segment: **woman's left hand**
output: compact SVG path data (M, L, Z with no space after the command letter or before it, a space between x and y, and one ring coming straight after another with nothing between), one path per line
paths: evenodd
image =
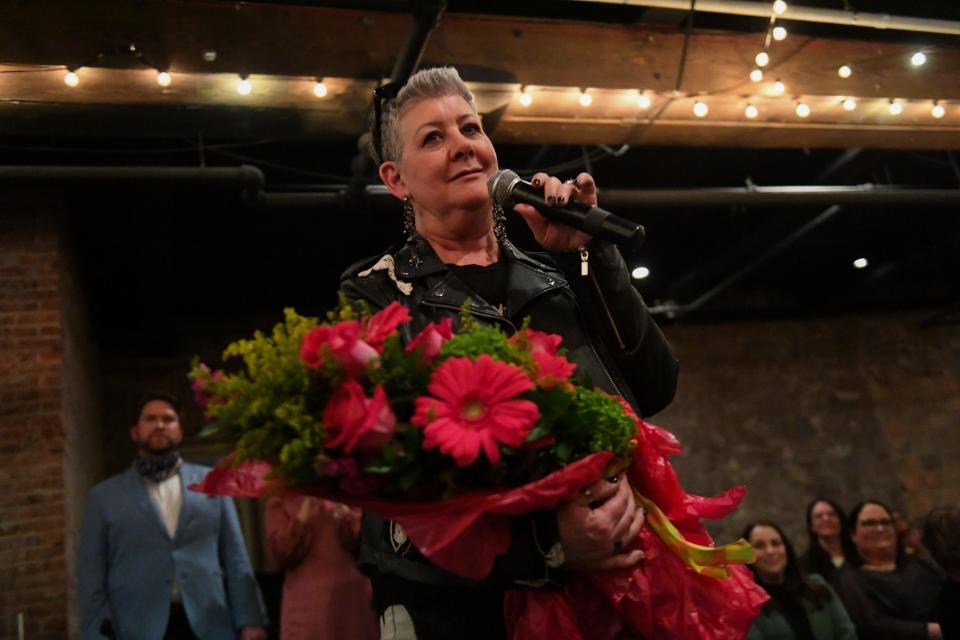
M536 240L544 249L557 252L572 251L587 244L592 239L590 235L563 224L551 221L542 216L534 207L524 204L516 204L513 209L525 219ZM562 182L557 178L540 172L531 177L531 185L535 188L543 188L546 201L561 208L573 199L591 206L596 206L598 202L595 182L591 175L585 172L581 173L573 180Z

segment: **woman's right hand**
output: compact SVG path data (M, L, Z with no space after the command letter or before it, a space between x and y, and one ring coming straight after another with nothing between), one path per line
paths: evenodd
M645 511L636 506L632 490L624 474L602 479L583 492L583 497L563 504L556 510L560 541L564 551L565 567L572 570L588 570L626 568L638 563L644 556L641 550L624 551L637 536L645 521Z
M939 624L934 622L927 623L927 629L928 637L932 640L942 640L943 636L941 628Z

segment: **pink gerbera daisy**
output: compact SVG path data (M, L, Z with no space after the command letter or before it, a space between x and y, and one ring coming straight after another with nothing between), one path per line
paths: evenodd
M440 448L440 452L452 456L459 467L468 466L475 462L482 450L491 464L497 464L501 458L500 444L517 447L523 444L540 415L536 403L515 397L533 388L533 384L526 374L518 367L482 355L473 361L465 357L451 358L439 366L432 376L428 390L433 397L423 395L415 400L415 412L410 422L424 429L424 449Z

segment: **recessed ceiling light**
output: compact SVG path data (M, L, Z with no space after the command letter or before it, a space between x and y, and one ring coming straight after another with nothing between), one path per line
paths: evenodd
M650 274L649 268L642 266L638 266L631 272L632 278L639 280L647 278Z

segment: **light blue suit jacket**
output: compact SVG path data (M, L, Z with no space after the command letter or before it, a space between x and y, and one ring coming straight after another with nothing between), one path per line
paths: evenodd
M183 503L175 535L171 539L140 475L132 468L91 488L85 510L76 565L77 591L83 640L103 640L100 630L104 620L109 620L119 640L156 640L162 638L167 625L173 576L178 580L182 603L195 634L205 640L233 640L243 625L266 625L262 602L245 549L234 504L230 499L213 497L187 490L189 484L200 481L210 468L184 462L179 472L183 486Z

